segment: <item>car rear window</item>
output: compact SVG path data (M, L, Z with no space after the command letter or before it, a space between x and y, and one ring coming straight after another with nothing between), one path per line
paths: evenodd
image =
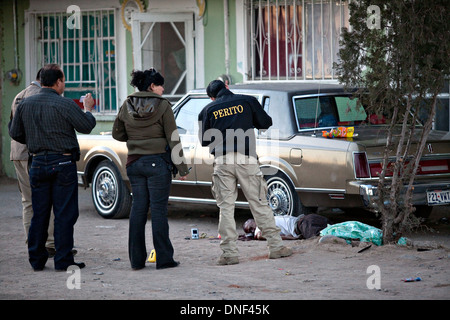
M315 96L317 97L294 98L295 110L299 130L325 127L329 127L351 125L356 125L367 119L367 115L363 107L358 105L358 100L345 96Z
M357 122L366 120L367 116L366 112L362 106L358 106L358 99L354 98L353 100L348 97L334 97L336 104L340 122Z
M333 97L313 97L309 98L295 99L295 105L297 117L298 124L300 129L314 128L328 125L331 126L337 125L337 119L334 111L332 105L332 101Z

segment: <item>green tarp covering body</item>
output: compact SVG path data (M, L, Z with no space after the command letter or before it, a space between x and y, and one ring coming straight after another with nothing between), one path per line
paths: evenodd
M377 228L368 225L357 221L349 221L340 223L327 226L325 229L321 230L320 234L321 236L330 235L336 236L348 240L357 240L365 242L371 242L377 245L382 245L382 241L383 235L381 230Z

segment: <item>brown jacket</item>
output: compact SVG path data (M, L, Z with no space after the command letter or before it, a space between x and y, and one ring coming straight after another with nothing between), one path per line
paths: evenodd
M28 97L36 94L40 92L41 87L40 83L34 80L31 84L19 93L18 93L14 99L11 108L11 112L10 119L11 121L16 111L18 106L22 100ZM11 161L20 160L28 160L29 155L28 154L28 150L26 145L18 142L11 138L11 144L10 159Z
M189 173L184 156L176 124L170 102L166 99L158 95L151 92L137 92L128 96L126 100L121 107L113 125L113 138L120 141L126 141L129 155L135 155L156 154L165 153L167 145L172 151L172 159L179 172L181 177Z

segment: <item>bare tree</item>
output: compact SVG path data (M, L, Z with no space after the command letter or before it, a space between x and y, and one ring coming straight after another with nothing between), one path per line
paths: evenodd
M339 79L345 86L363 88L355 93L371 111L390 119L378 189L379 196L378 205L381 214L384 243L395 241L402 233L410 228L413 209L411 203L413 184L422 154L436 114L437 97L444 84L445 76L450 74L450 25L448 0L362 0L350 2L350 29L344 30L341 42L340 61L334 66L340 75ZM426 117L421 127L416 126L426 113Z

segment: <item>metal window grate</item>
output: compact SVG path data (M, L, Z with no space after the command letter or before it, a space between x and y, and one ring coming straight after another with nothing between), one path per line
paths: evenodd
M343 27L348 27L348 1L338 0L248 0L248 16L251 41L251 45L249 49L250 69L247 76L249 80L316 80L337 79L336 75L333 70L333 62L337 61L337 55L339 48L339 37Z
M35 46L37 68L50 63L56 63L60 65L65 73L66 83L65 96L73 99L77 99L88 92L92 93L97 101L97 111L103 113L116 113L118 104L116 79L117 75L115 47L116 41L116 12L114 9L80 11L80 28L66 26L70 14L63 12L33 13L31 18L34 20L35 26L34 30L36 39Z

